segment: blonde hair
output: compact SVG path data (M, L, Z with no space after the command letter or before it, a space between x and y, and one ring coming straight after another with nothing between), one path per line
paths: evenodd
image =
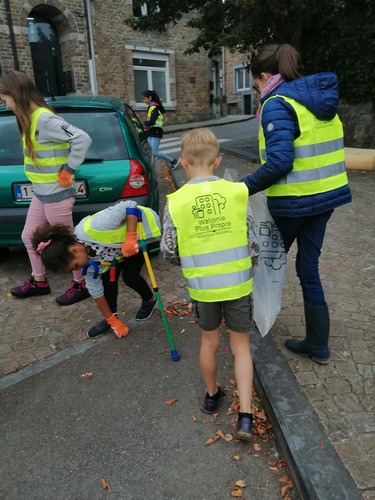
M181 155L191 167L212 167L219 153L219 144L214 134L207 128L198 128L185 133L182 138L181 145Z

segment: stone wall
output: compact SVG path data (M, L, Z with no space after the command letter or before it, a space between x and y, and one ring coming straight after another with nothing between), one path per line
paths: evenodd
M347 147L375 149L375 106L371 103L365 103L354 105L352 105L341 103L339 107L339 115L343 123L344 128L345 146Z

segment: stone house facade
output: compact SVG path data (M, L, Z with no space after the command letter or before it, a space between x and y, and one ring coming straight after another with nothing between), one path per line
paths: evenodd
M154 32L144 33L132 30L124 21L135 14L144 14L135 12L132 0L4 0L0 4L0 64L2 71L16 69L24 72L32 78L45 96L58 95L115 95L124 99L137 111L144 112L141 91L149 88L157 90L167 111L166 119L169 124L205 120L217 115L218 110L213 97L223 94L222 63L220 59L209 59L205 51L188 56L183 53L195 34L192 29L184 27L184 21L164 33Z

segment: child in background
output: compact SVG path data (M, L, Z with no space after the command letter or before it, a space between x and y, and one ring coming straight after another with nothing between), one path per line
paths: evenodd
M237 424L237 438L250 442L253 428L251 409L253 366L250 352L249 333L252 323L252 266L249 242L251 215L247 191L241 183L234 183L221 179L213 174L222 162L217 139L210 130L202 128L190 131L182 137L180 161L189 180L184 186L174 193L167 196L167 204L165 209L161 250L166 258L180 258L182 269L193 304L196 319L202 330L200 354L200 364L205 384L205 391L202 410L208 413L216 412L224 394L217 382L217 361L216 356L220 341L220 325L223 316L229 332L231 349L234 355L234 371L239 392L240 406Z
M147 119L144 123L147 131L149 135L148 140L154 156L163 159L170 163L170 168L175 169L178 165L179 161L159 151L160 142L163 136L163 132L164 116L165 110L157 93L152 90L147 90L142 93L144 102L147 106Z
M144 261L143 253L139 251L137 240L137 225L139 210L142 214L144 238L147 242L159 240L160 234L160 223L158 215L150 208L138 207L135 201L127 200L119 203L84 219L75 227L75 234L68 226L56 225L40 227L35 232L32 239L34 248L39 254L45 266L53 271L66 271L79 270L88 265L86 277L87 287L104 319L90 329L87 334L89 338L95 338L112 329L119 338L128 335L128 328L117 316L118 280L121 273L126 284L141 296L142 304L136 315L136 320L141 321L148 319L152 314L157 302L152 290L140 274Z
M22 235L31 265L31 274L24 284L11 289L11 295L20 299L38 295L45 295L51 292L45 273L45 268L39 255L35 253L31 241L32 234L38 226L45 223L54 224L64 224L73 229L72 207L75 201L76 191L73 180L75 171L84 160L91 141L90 137L83 131L71 125L55 114L52 108L48 106L30 78L18 71L9 71L0 78L0 98L16 116L22 139L25 173L32 183L33 193ZM74 270L73 280L68 290L56 299L57 304L64 306L73 304L90 296L80 270Z

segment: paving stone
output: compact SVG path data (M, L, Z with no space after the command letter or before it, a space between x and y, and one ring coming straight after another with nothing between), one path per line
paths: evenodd
M349 382L340 377L329 377L331 378L327 378L324 382L324 386L326 387L327 391L329 394L344 393L351 392L351 386Z
M358 371L362 378L375 378L375 375L374 366L371 365L357 364Z
M359 460L350 464L350 473L353 479L358 486L359 489L375 488L375 484L374 463L370 458L366 460Z
M355 363L364 364L373 364L375 361L375 354L366 350L354 350L356 351L352 351L352 356Z
M333 400L338 410L344 412L359 412L364 411L359 397L351 393L348 393L344 395L334 395Z
M365 432L371 433L375 432L375 414L369 415L365 412L358 412L356 413L348 413L346 417L348 421L354 430L358 433L367 433Z
M299 372L295 373L295 375L297 379L301 386L305 386L306 385L310 386L316 384L320 384L320 380L312 370L305 372Z
M365 451L367 453L372 456L375 456L375 432L368 432L370 433L366 433L360 434L358 436L358 440L360 444ZM375 457L374 459L374 464L375 462Z
M335 449L339 454L344 463L349 463L356 462L362 455L363 451L360 445L354 440L347 440L340 443L335 443Z

